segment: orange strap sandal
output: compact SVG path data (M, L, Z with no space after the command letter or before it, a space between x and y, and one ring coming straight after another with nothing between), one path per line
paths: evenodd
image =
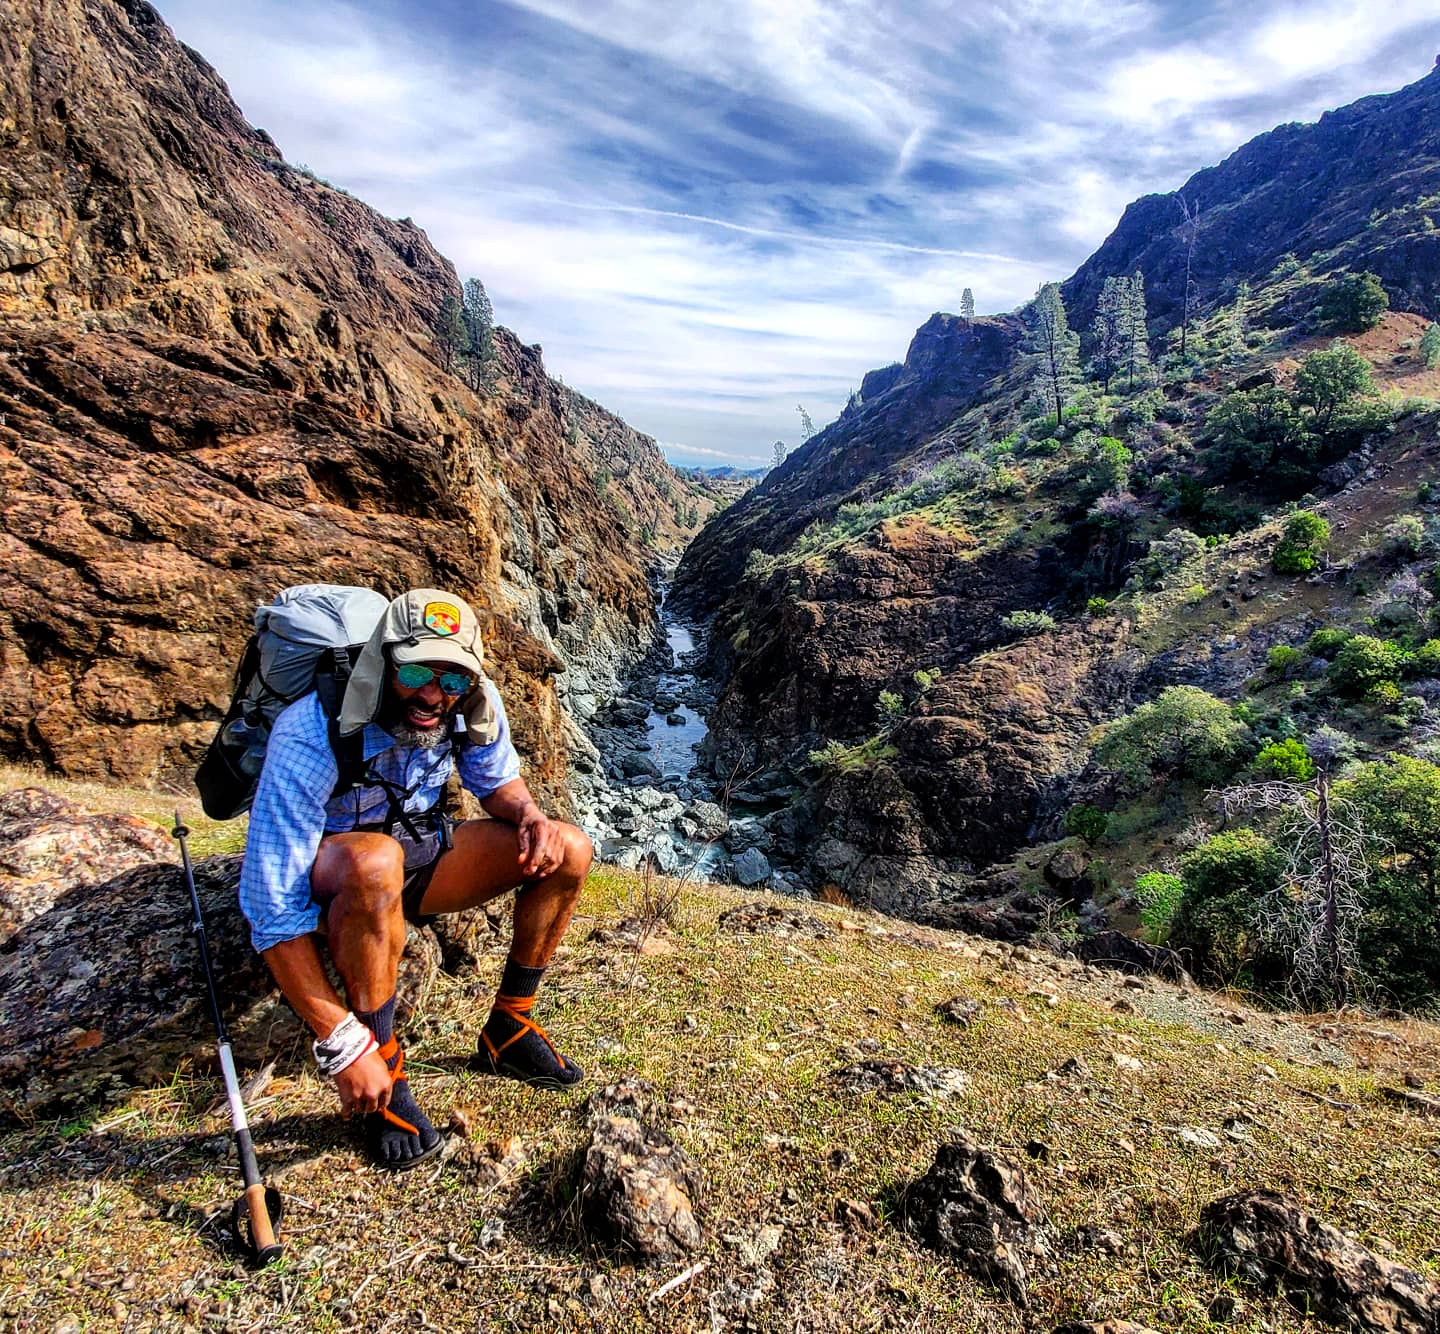
M514 1079L536 1089L561 1090L578 1085L585 1073L576 1063L559 1052L545 1031L529 1014L537 997L499 994L496 998L491 1016L480 1035L481 1050L476 1053L475 1064L482 1072ZM490 1032L498 1014L515 1024L515 1031L497 1044Z
M442 1146L442 1138L416 1104L404 1070L405 1056L393 1036L378 1048L390 1069L391 1095L387 1106L365 1116L364 1121L367 1143L372 1156L379 1165L390 1170L408 1170L434 1155Z

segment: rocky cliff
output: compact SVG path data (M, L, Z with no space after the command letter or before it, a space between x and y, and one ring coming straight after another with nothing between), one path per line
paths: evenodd
M713 774L755 797L780 874L812 889L836 883L855 899L907 915L948 921L957 903L1015 879L995 865L1062 833L1059 816L1076 799L1110 800L1088 762L1100 726L1178 681L1238 696L1277 643L1296 644L1320 624L1362 624L1370 590L1393 575L1377 557L1378 533L1414 500L1382 479L1421 484L1435 455L1430 416L1404 416L1336 470L1235 478L1214 461L1207 414L1238 385L1290 385L1298 361L1330 340L1315 336L1309 310L1331 276L1364 268L1382 275L1393 313L1357 346L1381 384L1408 396L1440 393L1414 349L1440 294L1439 72L1408 88L1260 138L1176 192L1202 208L1192 260L1191 360L1163 370L1143 393L1082 385L1061 425L1030 404L1018 317L966 320L937 314L918 331L903 362L866 375L860 400L699 535L681 563L676 596L711 618L708 667L721 686L706 752ZM1143 270L1156 359L1175 320L1186 255L1176 194L1137 201L1099 251L1062 288L1080 330L1105 279ZM1316 589L1264 588L1280 508L1309 491L1336 524L1335 572ZM1209 553L1170 578L1136 560L1176 526L1211 534ZM1245 309L1232 304L1243 282L1251 285Z
M0 478L0 685L7 699L0 750L68 773L145 778L192 763L229 693L229 672L255 604L291 582L365 582L389 593L414 585L450 586L470 598L487 622L491 661L535 781L554 790L576 737L556 693L568 670L589 690L606 683L647 644L655 616L646 567L681 543L710 506L674 503L683 488L651 440L546 376L539 351L498 330L492 392L477 396L448 371L432 330L458 278L413 222L390 220L284 159L268 135L247 125L213 68L175 38L143 0L0 0Z
M1320 273L1347 268L1377 272L1397 306L1436 318L1440 313L1440 233L1427 226L1423 200L1434 193L1440 166L1440 58L1434 71L1394 94L1373 96L1324 115L1314 124L1285 124L1252 140L1221 163L1196 173L1176 192L1146 196L1129 205L1112 235L1063 286L1074 328L1087 328L1106 277L1144 271L1153 332L1162 333L1180 322L1190 236L1184 206L1196 216L1191 264L1192 301L1206 308L1229 299L1240 282L1259 284L1288 256Z

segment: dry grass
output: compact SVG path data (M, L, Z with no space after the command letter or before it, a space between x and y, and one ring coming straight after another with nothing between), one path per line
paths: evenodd
M39 766L6 762L0 764L0 792L31 786L42 787L93 812L131 815L151 821L168 832L173 828L175 812L179 810L191 834L189 841L192 855L196 857L243 851L248 817L226 822L217 822L204 815L193 789L146 789L109 785L98 782L66 779L43 770Z
M1210 1303L1230 1287L1205 1271L1185 1239L1205 1201L1229 1190L1261 1184L1295 1192L1325 1216L1413 1265L1440 1273L1438 1125L1389 1104L1379 1090L1405 1072L1440 1079L1440 1040L1428 1025L1285 1020L1151 982L1142 991L1064 961L817 904L799 905L835 928L829 939L797 941L719 931L716 918L745 896L715 886L686 884L670 907L662 951L627 948L612 931L648 892L635 878L601 870L591 878L568 946L543 991L540 1017L590 1071L589 1088L631 1073L653 1080L673 1107L673 1131L707 1177L705 1268L652 1303L651 1296L689 1264L651 1272L591 1248L575 1233L561 1168L581 1142L580 1102L469 1074L463 1063L498 970L443 981L406 1037L417 1095L439 1123L459 1111L470 1137L445 1163L393 1179L367 1167L316 1078L293 1052L252 1110L264 1171L286 1193L285 1262L261 1274L239 1267L204 1222L238 1193L214 1076L194 1069L89 1117L9 1133L1 1140L0 1317L18 1330L210 1327L244 1330L519 1329L1046 1330L1065 1317L1111 1313L1176 1330L1210 1330ZM1118 1256L1068 1245L1036 1284L1028 1317L886 1222L888 1203L956 1128L1021 1156L1032 1140L1049 1147L1030 1167L1063 1238L1087 1222L1113 1228L1124 1244ZM841 1093L828 1078L860 1049L970 1072L966 1094L946 1101ZM1291 1309L1248 1293L1231 1329L1308 1328ZM985 1004L968 1031L943 1023L933 1006L961 992ZM833 1221L839 1199L869 1201L881 1220L872 1231L849 1231ZM525 1164L498 1185L492 1161L519 1141ZM1073 1054L1090 1063L1089 1078L1050 1077ZM1180 1135L1187 1128L1213 1133L1219 1147L1196 1147ZM738 1320L736 1288L756 1293L746 1326ZM764 1225L780 1228L778 1248L759 1260ZM1139 1057L1139 1072L1117 1067L1115 1053Z

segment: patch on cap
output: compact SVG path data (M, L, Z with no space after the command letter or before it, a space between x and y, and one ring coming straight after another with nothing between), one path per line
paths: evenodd
M460 611L454 604L443 602L430 602L425 605L423 613L423 624L434 633L441 636L451 636L457 634L460 628Z

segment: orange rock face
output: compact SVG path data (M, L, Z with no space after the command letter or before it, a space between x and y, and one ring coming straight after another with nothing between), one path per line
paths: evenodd
M143 779L190 767L212 730L255 605L292 582L368 583L389 595L418 584L449 587L470 599L487 623L491 662L535 783L556 790L565 772L567 727L554 686L568 660L602 681L647 638L654 615L639 527L662 549L685 539L667 495L683 489L651 440L545 376L539 351L497 330L494 392L478 396L445 369L432 332L457 275L411 221L394 221L285 162L268 136L246 124L218 76L140 0L0 0L0 578L0 753L38 759L64 773Z

